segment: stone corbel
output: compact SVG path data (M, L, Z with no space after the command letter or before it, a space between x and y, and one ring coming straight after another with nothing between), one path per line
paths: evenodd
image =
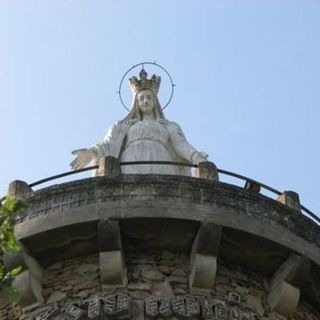
M202 223L198 231L193 244L191 252L191 260L190 258L191 268L190 278L189 280L191 289L207 289L209 290L213 288L215 282L217 267L217 256L220 244L221 238L221 227L211 223Z
M271 310L278 313L286 318L290 316L293 312L294 313L298 305L300 297L300 290L292 285L285 281L282 281L270 291L268 295L268 300Z
M270 310L276 312L285 318L294 313L298 305L300 297L300 288L303 284L307 275L309 274L310 262L305 258L292 253L269 280L269 286L268 301L270 308Z
M127 283L127 279L124 260L121 240L121 236L120 231L119 222L115 220L101 220L98 224L98 231L99 253L100 275L101 280L103 284L106 288L110 288L125 287Z
M22 307L28 307L34 305L41 305L44 300L42 294L43 270L42 268L36 260L25 252L19 253L9 253L4 257L4 262L8 270L12 270L18 267L22 267L23 271L16 276L13 282L13 287L17 289L21 296L19 303Z

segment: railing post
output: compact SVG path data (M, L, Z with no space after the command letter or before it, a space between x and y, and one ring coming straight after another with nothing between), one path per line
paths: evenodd
M14 180L9 184L8 191L8 195L12 197L17 201L22 201L22 202L26 201L29 197L33 195L33 191L31 187L24 181L18 180Z
M98 164L97 174L95 175L100 176L106 176L110 178L116 177L120 175L121 175L121 171L120 164L118 158L116 158L112 156L101 158Z
M301 207L298 193L297 193L293 191L285 191L280 195L278 196L277 201L278 201L294 209L298 212L300 213L301 211Z
M196 177L206 179L219 181L218 172L216 165L214 163L207 161L209 162L201 162L198 164L198 168L196 170Z

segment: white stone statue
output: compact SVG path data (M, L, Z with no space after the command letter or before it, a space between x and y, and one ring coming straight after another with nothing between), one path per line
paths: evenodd
M88 149L77 149L72 152L76 157L71 163L71 167L75 170L83 168L89 165L96 165L102 157L113 156L117 158L122 162L135 161L165 161L180 162L196 164L207 161L208 155L195 149L187 142L183 133L179 125L166 119L165 118L159 102L157 96L160 84L160 77L153 75L151 79L147 79L147 73L142 69L140 73L140 80L135 77L129 79L130 85L133 95L133 101L132 108L128 115L121 121L116 123L110 127L107 134L102 142L95 145ZM126 165L121 167L121 172L125 174L160 174L191 175L190 167L177 166L175 165L144 164L142 165Z

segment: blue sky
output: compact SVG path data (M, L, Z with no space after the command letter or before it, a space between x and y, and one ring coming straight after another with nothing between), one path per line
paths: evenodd
M190 143L200 150L207 152L218 167L251 177L281 190L293 190L299 193L302 203L316 213L320 213L319 191L320 187L319 119L320 93L320 2L315 0L249 1L230 0L172 1L154 1L40 0L0 0L0 100L1 122L0 193L4 195L10 180L21 179L30 183L39 179L69 170L69 164L72 159L71 151L76 148L89 146L103 139L109 125L125 116L127 112L121 105L116 92L122 76L130 66L143 61L156 61L168 70L177 86L172 102L165 111L167 118L180 124ZM159 98L166 100L165 81ZM129 88L124 84L124 92Z

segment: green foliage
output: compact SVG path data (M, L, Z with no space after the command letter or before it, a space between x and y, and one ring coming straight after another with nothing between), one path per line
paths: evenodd
M0 294L5 297L13 301L17 301L19 298L19 294L16 289L12 288L12 282L15 276L21 271L21 267L8 271L4 263L4 254L11 252L19 252L21 249L20 245L15 238L14 233L14 214L24 208L24 205L20 202L16 202L12 197L7 197L4 203L0 207Z

